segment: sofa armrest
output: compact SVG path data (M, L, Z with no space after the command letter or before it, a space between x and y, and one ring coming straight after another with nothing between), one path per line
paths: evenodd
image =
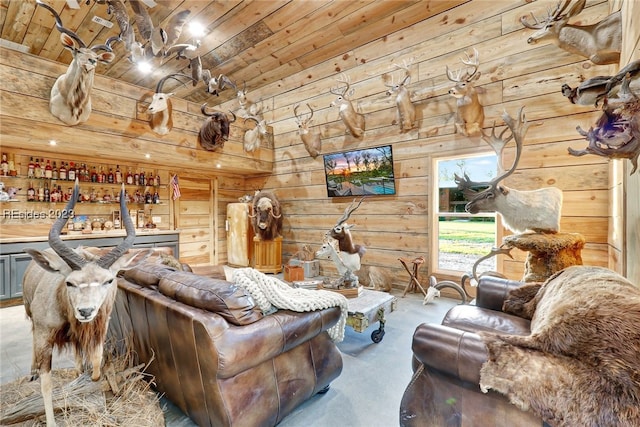
M485 345L478 334L464 331L441 325L424 323L418 326L413 336L412 349L417 360L425 365L467 382L479 385L480 377L480 369L488 357Z
M485 276L480 278L477 289L476 306L498 311L502 311L503 304L510 290L523 286L524 282L510 280L498 277L489 276Z

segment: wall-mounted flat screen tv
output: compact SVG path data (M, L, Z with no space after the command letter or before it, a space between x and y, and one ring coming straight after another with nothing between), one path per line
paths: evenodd
M390 144L385 146L355 150L323 155L327 190L329 197L335 197L365 195L396 195L396 190L394 178L392 148Z

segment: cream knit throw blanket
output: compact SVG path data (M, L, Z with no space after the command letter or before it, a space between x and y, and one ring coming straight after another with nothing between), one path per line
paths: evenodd
M306 312L333 307L340 307L341 315L337 324L327 330L328 334L334 342L341 342L344 338L344 333L348 311L347 299L342 295L328 290L313 290L298 288L294 288L274 277L268 276L252 268L242 268L234 271L233 276L233 282L247 291L252 297L260 309L265 313L269 313L277 309L286 309L298 312Z

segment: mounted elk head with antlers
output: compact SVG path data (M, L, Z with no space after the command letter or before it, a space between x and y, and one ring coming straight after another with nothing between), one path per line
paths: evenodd
M23 279L23 297L25 309L33 324L33 337L32 380L40 376L47 426L55 426L52 396L51 369L53 348L71 346L75 351L75 364L79 375L82 371L83 362L91 363L92 369L91 379L95 381L100 379L103 348L109 321L117 290L116 275L119 270L131 268L146 258L152 251L148 250L125 254L135 241L135 229L127 209L123 185L120 194L120 206L127 235L123 242L109 252L96 259L89 252L79 248L75 250L67 246L60 238L61 230L73 212L79 193L79 185L76 180L74 192L62 213L52 226L49 235L50 250L24 249L33 259L26 269Z
M457 132L466 136L476 136L481 134L484 121L484 110L479 101L477 91L473 83L479 78L481 74L478 70L479 64L479 57L478 52L474 47L474 56L472 57L465 53L467 59L461 59L462 63L468 66L472 67L472 71L465 69L463 74L460 68L455 74L446 67L446 72L448 79L456 83L455 86L450 89L448 93L456 99L456 107L457 107L454 124Z
M191 77L184 74L174 73L163 77L158 81L154 95L147 111L150 115L149 123L152 130L159 135L164 135L169 133L173 127L172 114L172 106L170 98L174 93L163 93L163 86L166 81L171 78L178 80L182 77L193 80Z
M270 241L281 235L283 221L281 207L280 203L274 193L267 191L257 191L253 198L253 214L249 215L252 220L252 224L254 231L259 238L264 241Z
M88 48L78 35L63 26L60 16L53 8L39 0L35 3L50 11L54 16L56 23L56 27L61 34L61 41L64 47L71 52L73 59L65 74L58 77L51 90L49 107L52 115L68 125L76 125L87 121L92 111L91 98L91 93L97 62L109 63L116 57L111 48L111 44L120 38L116 37L109 38L106 43ZM106 52L97 53L102 50Z
M480 211L491 212L497 212L502 216L505 226L514 232L518 233L528 230L547 233L554 233L559 232L562 201L562 191L555 187L548 187L536 190L526 191L521 191L506 187L500 183L514 172L518 164L522 152L523 140L529 126L525 119L522 107L515 120L505 112L502 117L507 126L497 137L495 130L495 123L490 137L483 136L483 140L489 144L497 154L499 168L497 177L488 182L472 182L465 173L463 178L455 174L455 180L459 188L469 201L464 208L467 212L474 214ZM502 167L503 150L511 140L515 140L516 155L512 165L508 170L504 171ZM475 190L480 187L485 189L479 191ZM504 136L510 130L510 135Z
M402 65L394 64L396 68L404 70L405 74L403 80L396 84L394 84L393 77L383 73L382 77L385 85L388 89L386 93L389 96L395 95L395 100L397 108L397 123L399 124L401 132L407 131L413 128L416 118L416 114L415 107L410 98L410 94L406 86L410 83L411 77L408 65L405 60Z
M338 106L339 110L339 115L346 127L348 133L357 138L364 136L365 126L365 118L363 114L357 112L350 97L354 94L354 89L349 90L350 88L350 79L342 72L342 79L335 79L340 83L345 85L345 88L341 91L337 88L329 90L333 94L338 96L330 105L332 107Z
M230 112L233 117L231 121L226 114L218 111L210 112L207 111L207 102L201 105L201 111L207 118L201 127L198 136L198 141L203 148L209 151L214 151L223 147L229 136L230 124L236 121L236 117L234 113Z
M310 127L314 112L310 105L307 102L307 106L311 113L309 117L305 118L299 115L297 111L300 104L296 104L293 109L299 131L300 137L307 151L311 157L315 159L319 153L321 148L321 138L319 132L311 132Z
M520 18L521 23L527 28L537 30L526 39L529 44L535 43L539 40L550 40L559 47L569 52L580 55L599 65L619 63L622 43L622 35L621 12L617 11L609 15L600 22L590 25L581 26L568 24L569 19L579 14L585 8L586 0L578 0L567 12L563 13L572 0L559 1L554 11L548 11L547 17L540 21L531 13L534 23L529 23L525 17Z

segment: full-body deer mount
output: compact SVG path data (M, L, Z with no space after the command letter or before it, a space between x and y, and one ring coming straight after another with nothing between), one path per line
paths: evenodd
M457 70L455 74L446 67L446 72L448 79L456 83L455 86L450 89L448 93L456 99L456 112L454 124L457 132L466 136L477 136L481 134L484 121L484 110L479 101L477 91L473 84L482 74L478 72L479 60L478 52L474 47L474 56L472 57L465 53L467 59L461 59L462 63L473 68L470 73L466 68L462 74L462 69Z
M394 64L396 68L404 70L405 74L404 78L398 83L394 85L393 76L384 73L382 77L385 85L388 89L386 93L389 96L395 95L395 101L397 109L397 123L399 124L401 132L407 131L413 128L416 120L416 112L415 107L410 98L410 94L406 86L410 83L411 77L409 69L409 65L406 62L402 64L404 65Z
M155 92L147 111L150 115L149 121L150 127L154 132L160 135L164 135L169 133L173 127L172 114L172 106L170 98L174 93L163 93L163 86L166 81L171 78L178 80L182 77L193 80L192 78L184 74L174 73L163 77L157 83Z
M82 373L84 362L92 364L92 380L96 381L100 378L103 349L110 317L117 290L116 275L119 270L132 268L149 255L151 250L125 254L135 241L135 229L127 209L123 184L120 195L120 205L127 236L118 246L97 259L81 248L75 250L67 246L60 238L61 230L73 212L79 193L79 185L76 180L74 192L60 216L52 226L49 235L50 249L42 251L26 248L34 260L28 265L23 278L23 296L25 309L33 324L33 338L32 379L40 377L47 427L55 426L52 398L51 366L53 348L71 346L75 352L75 364L78 374Z
M349 90L350 88L350 83L349 79L346 75L342 74L342 79L336 79L340 84L344 84L345 88L341 91L337 88L329 90L333 94L338 96L330 105L332 107L339 107L339 115L346 127L348 133L357 138L364 136L365 126L365 118L363 114L357 112L350 97L354 94L354 89Z
M567 12L563 13L572 0L559 1L554 10L548 12L547 17L540 21L531 13L535 23L529 23L525 17L521 17L520 21L527 28L537 30L527 38L527 43L531 44L541 40L549 40L566 51L586 57L594 63L599 65L619 63L622 43L622 35L621 12L617 11L609 15L600 22L590 25L581 26L568 24L569 19L579 14L585 8L586 0L578 0Z
M87 121L92 111L91 98L91 93L97 62L110 63L115 57L110 45L119 38L117 37L109 38L105 44L97 45L87 48L85 44L77 34L64 27L60 17L54 9L40 0L37 0L36 4L45 8L53 14L56 22L56 27L61 34L60 38L64 47L71 52L73 58L65 74L58 77L51 90L49 106L51 114L68 125L76 125ZM103 49L105 52L97 53Z
M298 115L299 104L295 105L293 110L299 130L299 134L305 148L311 157L315 159L319 153L321 148L321 138L319 132L311 132L310 127L314 112L310 105L307 102L307 106L311 113L308 118Z
M483 136L483 140L493 148L497 155L499 168L497 177L488 182L472 182L466 174L462 177L455 175L455 180L459 188L469 201L464 209L472 215L481 211L490 212L497 212L502 216L505 226L514 232L518 233L528 230L547 233L554 233L559 232L562 201L562 191L555 187L549 187L528 191L520 191L505 186L500 183L514 172L518 164L522 152L523 140L529 126L525 119L522 107L515 120L505 112L502 117L507 126L497 137L494 124L490 137ZM516 154L513 163L509 169L505 171L502 167L503 150L511 140L515 141ZM480 191L475 191L479 187L486 188ZM511 132L506 136L507 131Z

